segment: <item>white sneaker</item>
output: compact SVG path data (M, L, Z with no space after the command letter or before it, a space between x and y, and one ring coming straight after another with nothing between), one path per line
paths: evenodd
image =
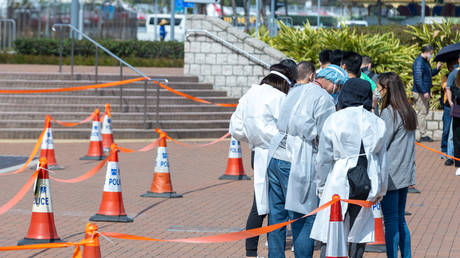
M460 168L457 168L455 175L458 176L460 176Z

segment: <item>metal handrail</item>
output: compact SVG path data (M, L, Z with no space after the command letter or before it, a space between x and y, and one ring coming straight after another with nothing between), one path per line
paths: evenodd
M269 69L270 65L264 61L251 54L244 50L234 45L226 40L207 30L187 30L186 33L186 38L191 34L199 34L203 33L205 34L214 40L229 48L238 53L246 57L256 63L257 63L267 69Z
M3 33L2 44L3 48L1 49L5 50L6 48L6 31L7 23L11 23L11 28L8 32L8 48L11 49L12 47L12 43L13 41L13 45L16 40L16 21L13 19L0 19L0 33L1 31L1 23L4 23L3 30L4 30Z
M144 128L147 129L147 85L147 81L154 81L168 83L168 79L164 78L152 78L146 75L134 67L91 38L87 35L70 24L55 24L51 27L53 31L56 31L56 28L61 27L68 27L70 30L71 38L72 42L71 47L71 74L73 77L74 69L74 37L73 33L75 32L82 36L96 46L95 59L95 78L96 84L98 81L98 48L102 49L106 53L120 62L120 80L123 80L123 64L129 68L136 73L141 76L147 78L144 84ZM159 85L157 85L156 117L156 127L159 128L159 101L160 103L159 94ZM60 33L59 64L59 72L62 72L62 38ZM124 113L123 106L123 88L120 84L120 111Z

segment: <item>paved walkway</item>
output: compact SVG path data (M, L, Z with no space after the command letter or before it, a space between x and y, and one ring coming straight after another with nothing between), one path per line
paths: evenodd
M153 172L154 152L130 154L121 153L119 158L122 178L124 204L128 214L135 219L133 223L126 224L114 223L98 223L100 231L126 233L166 239L203 236L216 233L198 232L184 232L179 230L184 228L208 231L229 231L244 227L248 212L252 201L253 189L253 181L222 181L217 179L225 171L229 140L204 148L187 148L173 143L169 144L170 162L174 190L185 195L179 199L152 199L138 197L150 187ZM422 194L409 194L407 208L413 215L407 217L412 237L413 257L460 257L460 193L460 178L455 176L453 167L445 167L438 155L416 146L417 170L417 187ZM59 236L66 241L77 241L83 238L82 233L89 217L96 213L100 204L105 172L105 168L89 180L75 184L65 184L52 181L51 187L56 225ZM162 243L114 239L110 242L101 237L101 250L104 257L244 257L244 241L215 244L196 244ZM25 198L8 212L0 216L0 246L14 245L26 235L30 220L32 199L32 193L30 189ZM66 169L57 171L54 176L61 178L74 178L91 169L97 162L79 160L87 151L87 143L59 143L55 144L58 163ZM4 204L20 189L32 172L31 170L18 175L0 176L2 191L0 198L0 204ZM38 251L17 251L0 253L1 257L72 257L72 248ZM13 142L0 142L0 155L29 155L34 143ZM249 152L246 144L243 144L244 165L248 175L253 176L249 165ZM149 142L124 142L119 145L130 148L140 148ZM267 250L265 246L266 236L261 236L260 255L267 258ZM364 257L385 257L384 254L370 254L366 253ZM428 145L437 149L440 143L432 143ZM286 250L287 257L293 257L292 251Z
M59 65L48 65L18 64L0 64L0 71L5 72L37 73L58 73ZM147 67L135 67L140 71L148 75L176 75L183 76L183 68L169 68ZM99 74L105 74L103 73L114 74L120 74L120 66L99 66L98 69ZM95 73L95 66L74 66L74 73ZM135 75L136 73L127 67L123 67L123 75ZM62 73L70 73L71 69L70 66L62 66Z

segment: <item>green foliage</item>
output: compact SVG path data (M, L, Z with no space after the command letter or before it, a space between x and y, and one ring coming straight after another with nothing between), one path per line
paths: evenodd
M183 59L184 55L184 46L182 42L171 41L141 41L133 40L125 41L103 40L97 40L100 44L121 58L131 57L146 58L160 58ZM52 39L36 38L26 39L28 38L22 38L15 41L16 51L18 54L29 55L59 56L59 40ZM74 47L75 55L82 56L95 56L96 47L90 42L86 40L76 40ZM66 38L63 42L63 56L71 56L71 40ZM99 54L104 55L103 51L99 49Z
M337 49L354 51L362 55L366 55L371 57L374 63L373 69L376 73L380 73L393 71L399 75L405 83L407 92L410 96L413 81L412 74L412 64L414 60L420 52L420 46L430 44L436 46L438 50L452 43L460 42L460 38L459 27L455 27L450 23L420 26L405 26L404 30L396 29L394 33L391 26L371 27L366 31L361 27L345 27L340 29L332 28L320 28L314 29L307 23L302 30L295 29L280 22L280 29L277 36L270 38L268 32L264 30L259 31L259 34L254 36L262 40L273 47L281 51L289 57L299 61L311 61L318 64L318 54L325 49ZM439 75L434 78L433 89L432 108L439 107L439 93L441 76ZM404 36L404 42L412 42L412 44L402 44L400 38ZM446 74L448 70L444 69L440 74Z
M51 55L34 55L12 54L8 54L0 53L0 64L42 64L59 65L59 57ZM184 63L183 59L157 58L148 58L130 57L123 59L130 64L136 67L183 67ZM76 65L95 65L95 59L93 56L89 57L85 56L75 56L74 63ZM103 66L119 66L120 64L118 61L111 57L105 56L100 56L98 60L98 65ZM63 65L71 65L70 56L65 56L67 57L63 57Z

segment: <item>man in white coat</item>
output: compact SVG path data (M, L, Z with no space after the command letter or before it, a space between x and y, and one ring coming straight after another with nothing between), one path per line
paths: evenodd
M277 125L279 133L272 138L268 157L269 165L267 172L269 183L269 224L271 225L298 218L308 213L317 207L318 199L316 195L316 188L313 180L315 176L314 169L314 162L317 150L318 138L327 117L336 111L331 94L337 91L339 87L347 79L346 72L338 66L330 65L318 73L314 82L306 84L295 85L289 92L281 109ZM292 229L295 257L312 257L314 241L308 237L315 217L311 216L291 224ZM268 233L268 241L269 257L285 257L285 228Z
M330 116L325 122L320 137L318 154L316 158L316 182L321 205L331 200L333 195L337 194L343 199L348 199L351 194L353 199L367 200L373 202L378 201L385 195L387 188L388 172L384 167L386 163L386 151L384 134L385 130L385 122L371 112L372 104L372 91L370 85L367 81L357 78L348 80L341 91L338 100L338 111ZM372 242L374 235L374 222L371 209L342 203L342 214L345 218L345 232L349 243L349 257L362 257L366 242ZM317 214L311 233L312 238L327 244L330 212L330 208L326 208ZM351 188L349 182L350 172L356 173L357 170L349 170L358 166L363 166L359 173L368 177L367 183L371 184L369 188ZM326 247L323 243L321 257L325 256Z

